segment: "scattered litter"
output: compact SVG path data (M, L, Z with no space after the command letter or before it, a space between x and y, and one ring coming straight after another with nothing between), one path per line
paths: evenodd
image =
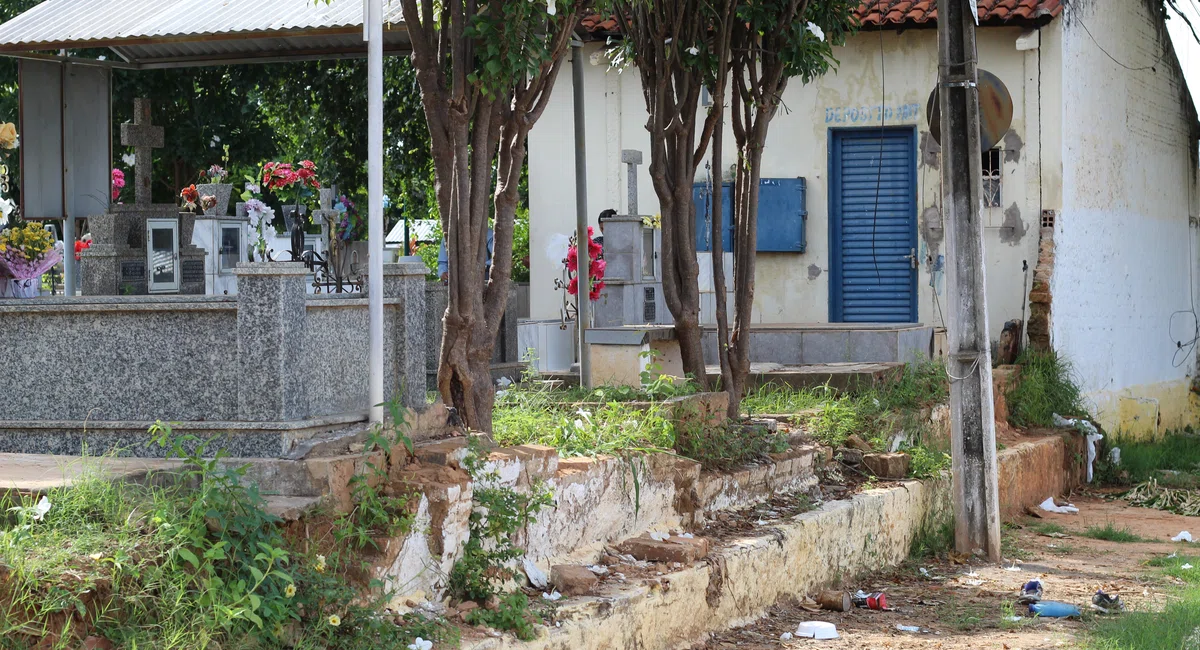
M856 607L865 608L876 610L886 610L888 606L885 592L874 592L869 594L859 589L852 597L852 602Z
M1006 617L1005 621L1006 620L1010 622L1018 622L1024 620L1021 616L1014 615L1012 616Z
M934 580L943 580L946 578L943 576L936 576L930 573L928 569L921 567L919 570L920 574L927 579Z
M798 606L808 612L815 612L820 611L821 608L818 602L810 597L806 596L801 600L799 601Z
M979 574L973 570L970 570L962 574L963 576L975 578L973 577L979 577Z
M1121 449L1118 447L1112 447L1109 452L1109 460L1111 465L1115 466L1119 466L1121 461Z
M939 606L945 603L942 601L934 600L918 599L917 605L926 606Z
M1098 590L1092 598L1092 608L1097 611L1106 614L1119 612L1125 609L1124 603L1119 595L1113 595L1107 594L1102 590Z
M821 621L808 621L800 623L795 633L796 637L812 638L820 640L835 639L839 637L835 624Z
M1175 536L1171 538L1171 541L1176 542L1193 542L1193 537L1188 531L1184 530Z
M1029 612L1034 615L1045 618L1062 618L1077 617L1081 616L1081 611L1074 605L1057 601L1041 601L1029 604Z
M1191 569L1194 567L1190 563L1186 563L1182 565L1181 564L1180 568L1186 570Z
M1061 514L1071 514L1078 513L1079 509L1072 504L1068 504L1065 506L1060 506L1055 503L1053 497L1049 497L1038 506L1043 510Z
M917 633L921 632L921 628L917 626L913 626L898 624L896 624L895 627L898 631L907 632L912 632Z
M549 579L546 573L539 568L533 561L526 557L522 561L524 571L529 580L531 585L540 590L546 589L549 583Z
M1097 456L1097 443L1104 438L1092 423L1086 420L1076 418L1066 419L1056 413L1051 416L1056 427L1072 427L1085 434L1088 445L1088 461L1086 478L1088 483L1092 483L1094 462Z
M43 495L33 509L32 519L36 521L41 521L51 508L51 503L47 497Z
M1007 571L1013 572L1017 572L1021 571L1021 568L1014 562L1012 566L1004 567L1004 570Z
M669 539L671 535L652 531L648 534L650 538L656 541L665 541Z
M562 598L562 594L555 590L549 593L542 593L542 599L550 601L557 601Z
M695 536L691 533L683 533L679 535L678 536L678 537L688 539L693 539L694 537Z
M1044 589L1041 580L1031 580L1022 585L1021 594L1017 601L1020 604L1028 604L1040 601L1043 595Z
M972 579L970 580L963 580L962 582L967 585L972 586L980 586L984 584L984 580L978 579Z
M907 441L907 434L903 431L899 431L891 440L889 451L892 453L898 452L902 444Z
M1041 536L1058 539L1067 539L1071 537L1066 534L1059 532L1052 532L1050 533L1040 533Z
M1166 557L1169 559L1177 557L1177 553L1176 552L1172 552L1171 554Z
M602 565L592 565L584 567L591 572L596 575L604 575L608 574L609 570L608 568Z
M792 633L790 632L785 632L781 634L779 638L783 641L790 640L794 638Z

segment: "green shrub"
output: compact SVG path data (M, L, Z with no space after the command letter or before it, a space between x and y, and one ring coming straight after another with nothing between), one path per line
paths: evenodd
M1007 395L1010 423L1019 427L1052 427L1054 413L1066 417L1087 415L1079 388L1073 376L1070 363L1056 352L1045 352L1027 350L1016 360L1021 369L1018 380Z

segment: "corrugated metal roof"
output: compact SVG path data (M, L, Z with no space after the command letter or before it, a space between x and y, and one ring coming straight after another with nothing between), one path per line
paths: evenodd
M48 0L0 26L0 53L22 53L51 50L111 47L135 63L152 63L159 60L203 61L205 57L232 58L244 53L252 57L283 56L296 52L339 54L348 49L366 51L361 37L363 0L333 0L329 4L307 0ZM391 25L386 37L392 50L406 43L399 2L385 2L385 20Z

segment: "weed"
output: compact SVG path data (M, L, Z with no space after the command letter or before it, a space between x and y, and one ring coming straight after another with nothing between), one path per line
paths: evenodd
M909 473L911 477L919 479L926 479L939 476L951 467L951 456L943 452L930 450L922 446L914 446L906 450L911 459Z
M498 476L484 469L482 450L477 438L470 438L464 465L474 480L473 500L474 506L469 523L470 536L464 548L462 557L455 563L449 578L449 592L457 598L482 602L494 596L500 596L505 585L516 576L515 563L525 553L513 542L513 537L530 523L540 510L553 504L552 494L542 483L535 483L527 494L496 485ZM532 638L532 626L528 598L518 592L501 597L501 608L494 612L474 614L486 618L486 623L499 629L514 631L520 638Z
M698 405L680 406L676 409L690 408L690 413L676 412L675 448L681 455L699 461L705 469L729 469L753 460L761 459L772 453L779 453L787 449L787 439L768 430L765 425L736 423L726 420L724 414L710 414L706 417L700 417Z
M519 640L528 641L536 638L535 624L541 621L531 612L529 599L523 592L517 591L500 598L498 608L494 611L483 609L472 610L465 619L467 623L475 625L482 624L498 629L512 631Z
M1062 526L1058 524L1050 522L1039 522L1027 525L1029 529L1040 534L1046 535L1059 534L1066 534L1067 530Z
M938 515L927 515L910 543L909 558L915 560L927 559L945 554L954 548L954 523L949 513L948 512Z
M1022 547L1018 545L1016 536L1005 531L1002 531L1001 540L1001 553L1004 558L1008 560L1026 560L1032 557L1030 553Z
M1135 534L1127 527L1118 529L1113 522L1109 521L1103 527L1095 526L1090 527L1081 533L1082 536L1098 540L1125 543L1148 541L1143 538Z
M1090 650L1174 650L1197 647L1198 638L1197 631L1200 627L1200 575L1193 569L1181 569L1184 564L1200 563L1200 557L1158 557L1146 564L1185 582L1187 586L1180 590L1178 597L1170 599L1161 611L1130 611L1119 617L1100 619L1090 632L1086 647Z
M493 420L493 435L500 445L542 444L555 447L565 456L612 454L635 450L648 451L671 449L674 444L674 431L661 406L655 403L640 407L620 401L609 401L592 410L568 405L560 392L541 389L511 390L498 401Z
M1119 440L1115 443L1121 448L1120 465L1107 473L1114 476L1119 471L1124 477L1124 482L1141 483L1154 478L1166 487L1195 488L1200 474L1200 437L1182 432L1173 432L1164 436L1161 440L1152 441Z
M1057 413L1063 416L1086 415L1079 387L1073 376L1070 363L1056 352L1041 352L1030 349L1025 351L1016 362L1022 367L1018 380L1007 395L1010 422L1017 427L1053 427L1053 415Z

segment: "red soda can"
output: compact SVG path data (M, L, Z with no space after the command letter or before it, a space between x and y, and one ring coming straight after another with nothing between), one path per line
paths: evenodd
M887 598L885 592L873 592L875 593L857 595L852 599L855 606L867 608L875 610L883 610L887 609Z

